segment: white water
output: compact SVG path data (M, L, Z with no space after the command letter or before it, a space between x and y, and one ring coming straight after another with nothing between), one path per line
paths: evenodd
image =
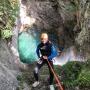
M57 57L55 57L53 61L54 65L61 65L61 66L67 63L68 62L75 61L84 62L85 61L84 57L80 55L80 53L75 52L75 48L73 47L68 48L67 50L63 51L61 55Z
M27 15L27 7L23 4L22 4L21 0L19 0L20 6L19 4L20 8L20 15L19 13L21 23L21 30L20 28L21 31L19 32L22 32L24 28L22 28L22 27L26 25L26 26L31 27L35 22L36 21L35 18L31 17Z

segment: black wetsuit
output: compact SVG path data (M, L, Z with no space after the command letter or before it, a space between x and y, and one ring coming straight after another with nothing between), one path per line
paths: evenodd
M37 51L36 49L37 54L40 59L37 63L37 64L34 70L34 76L37 82L38 80L38 74L41 67L45 64L47 64L49 69L50 77L49 84L51 85L53 82L53 74L51 70L49 65L48 64L47 60L43 59L42 56L47 56L48 58L48 60L50 64L52 67L53 69L53 64L52 60L57 54L57 53L56 49L55 49L50 41L48 41L48 42L44 44L42 43L40 43L37 47ZM41 53L41 58L40 56Z

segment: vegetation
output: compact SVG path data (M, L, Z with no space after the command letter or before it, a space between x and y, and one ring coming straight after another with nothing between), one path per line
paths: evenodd
M18 14L18 0L0 0L0 29L1 37L3 38L7 38L11 37L12 33L12 31L16 18L16 17Z
M74 20L71 21L67 23L67 24L72 31L72 29L78 32L75 38L74 38L76 41L80 46L80 48L87 49L90 44L90 32L89 28L90 28L89 22L90 16L90 1L88 0L70 0L70 5L66 6L65 5L65 9L64 9L62 4L63 12L64 12L68 11L69 14L71 11L71 14L75 12L76 17L76 21ZM80 88L90 87L90 61L89 59L86 63L76 62L70 62L65 65L61 67L55 66L55 71L61 76L61 80L64 84L67 89L67 87L71 87L73 88L77 86ZM2 37L3 39L8 38L9 38L13 35L12 30L15 23L16 17L18 16L19 4L18 0L0 0L0 38ZM29 74L31 73L22 72L24 73L22 75L17 77L17 80L21 83L19 83L20 85L19 90L23 90L24 86L23 88L23 83L25 82L27 83L32 82L31 78L29 78ZM64 10L66 9L66 11Z
M67 89L68 88L70 88L68 87L72 88L76 89L74 88L78 86L80 88L87 88L88 87L89 89L90 85L90 69L89 71L90 65L90 61L89 61L85 63L77 62L69 62L65 65L61 67L56 66L55 69L57 73L61 76L61 80Z

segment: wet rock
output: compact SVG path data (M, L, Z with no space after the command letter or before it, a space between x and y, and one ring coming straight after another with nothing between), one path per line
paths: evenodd
M6 42L7 41L0 40L0 78L1 76L0 81L0 90L16 90L17 86L18 86L18 82L16 77L17 77L18 74L20 74L19 68L17 66L14 61L14 59L11 53L10 54L10 50L9 50L7 45Z

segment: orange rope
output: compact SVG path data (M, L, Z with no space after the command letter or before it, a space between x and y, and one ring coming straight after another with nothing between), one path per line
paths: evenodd
M50 64L48 60L47 61L52 72L57 82L59 87L58 90L64 90L62 86L58 77Z

